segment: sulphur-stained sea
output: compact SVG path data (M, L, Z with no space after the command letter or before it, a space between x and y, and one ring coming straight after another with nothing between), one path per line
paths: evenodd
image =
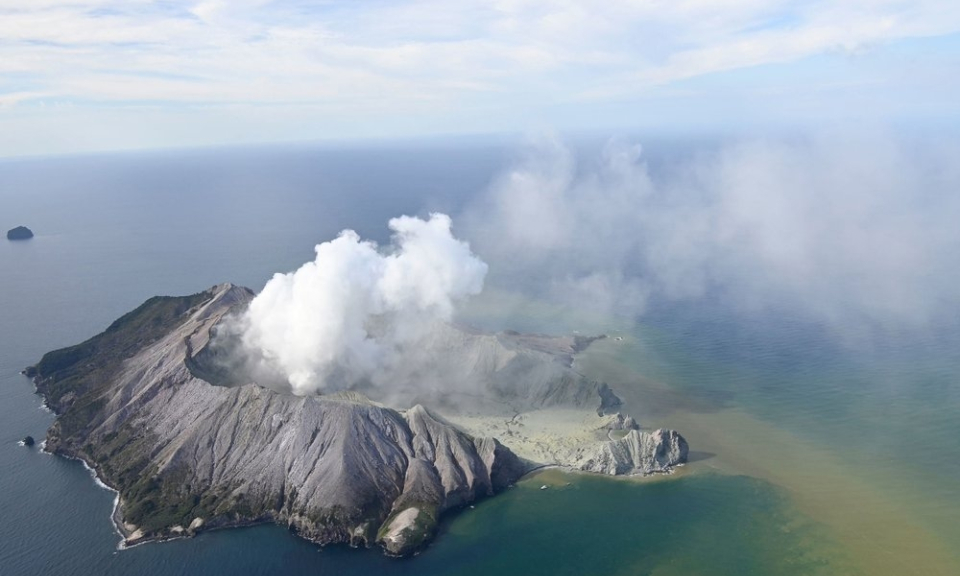
M909 350L910 342L876 344L869 347L823 343L824 350L810 351L801 331L793 347L730 335L741 347L758 347L751 360L723 361L715 354L695 348L723 338L719 335L680 336L640 326L621 341L608 340L593 348L583 361L584 368L623 390L627 405L635 407L640 421L651 427L670 426L683 431L696 453L687 473L745 474L784 489L797 513L821 525L838 555L831 556L835 573L891 574L956 574L960 563L960 507L958 477L957 366L949 366L953 340L923 342L923 351Z
M439 208L455 214L467 195L482 189L504 161L501 149L477 147L458 150L287 150L145 155L0 163L0 213L4 226L29 225L38 235L27 243L0 243L0 574L55 574L337 574L622 574L627 575L960 574L960 383L959 337L951 330L866 343L852 342L781 314L742 316L715 302L696 307L668 303L650 308L636 325L528 301L496 284L464 314L467 320L523 330L605 332L611 337L592 346L577 367L612 384L644 428L664 426L679 429L691 443L691 463L672 476L640 480L603 478L546 470L446 521L437 540L420 556L403 562L383 557L377 550L320 549L275 526L213 532L194 538L119 551L109 517L114 495L96 486L82 465L17 445L26 433L41 439L52 420L19 370L46 351L81 341L154 294L186 294L226 280L259 288L272 272L291 269L311 257L311 246L349 225L381 240L387 217Z

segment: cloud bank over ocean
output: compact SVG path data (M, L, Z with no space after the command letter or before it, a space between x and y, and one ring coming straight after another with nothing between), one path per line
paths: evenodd
M465 232L480 255L491 264L494 276L529 279L526 286L558 301L617 314L640 315L651 298L689 302L709 295L745 309L790 309L825 324L868 330L921 329L945 320L960 309L958 292L960 237L960 172L955 161L960 151L957 141L944 138L917 141L882 131L815 134L796 138L744 139L702 149L658 170L651 170L639 145L612 139L597 157L582 157L554 136L536 139L465 215Z

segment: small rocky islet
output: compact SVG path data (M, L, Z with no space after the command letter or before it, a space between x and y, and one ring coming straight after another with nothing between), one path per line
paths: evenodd
M26 240L30 239L34 237L34 233L28 228L24 226L18 226L18 227L8 230L7 235L7 239L13 241Z

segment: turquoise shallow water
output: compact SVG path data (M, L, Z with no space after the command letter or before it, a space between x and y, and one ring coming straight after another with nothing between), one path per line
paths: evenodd
M876 537L892 534L901 523L921 526L906 536L943 541L943 547L959 550L960 404L958 340L948 325L934 337L911 336L851 348L810 325L780 316L746 317L717 306L653 306L640 326L615 322L604 329L622 330L629 342L609 353L608 364L621 368L620 388L643 423L678 426L709 421L717 433L698 436L711 450L675 478L639 483L551 473L531 480L450 520L429 552L407 562L388 559L375 552L337 547L321 550L275 526L215 532L194 539L115 551L117 539L108 518L114 495L95 486L83 466L16 445L25 433L41 438L52 419L18 371L48 350L84 340L153 294L186 294L226 280L259 288L273 271L290 269L311 257L311 247L348 225L382 241L388 217L440 208L453 213L500 168L504 152L493 148L426 149L332 151L288 149L149 155L0 163L0 224L32 226L38 236L27 244L0 243L0 540L2 574L371 574L843 574L857 571L857 555L872 554L847 534L863 527L836 520L864 514L854 496L861 491L896 506L867 521ZM498 321L520 329L554 330L567 327L562 317L541 311ZM795 470L799 459L810 477L787 483L777 472ZM948 556L936 566L960 566L960 561ZM926 573L920 557L914 573Z

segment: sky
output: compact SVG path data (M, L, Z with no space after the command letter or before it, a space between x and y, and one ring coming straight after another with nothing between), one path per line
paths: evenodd
M849 0L845 1L751 0L496 0L420 1L192 0L0 0L0 157L249 143L352 140L552 130L655 131L659 133L824 125L847 122L955 125L960 117L960 6L956 0Z

